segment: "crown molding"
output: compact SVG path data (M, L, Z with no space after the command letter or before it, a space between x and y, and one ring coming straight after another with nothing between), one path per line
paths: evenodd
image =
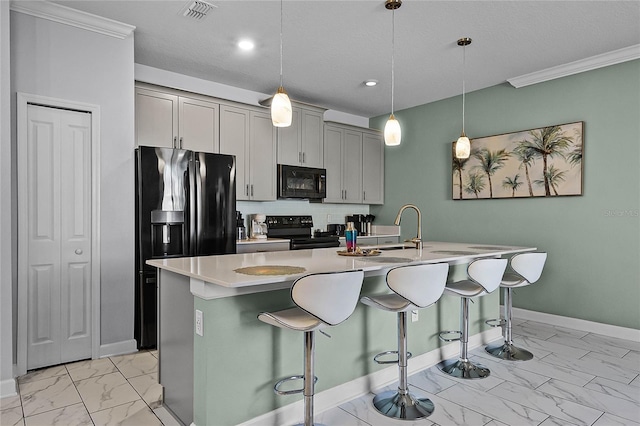
M632 60L640 59L640 45L633 45L631 46L562 65L511 78L507 80L513 87L518 88L563 77L572 75Z
M10 7L12 11L18 12L87 30L120 39L123 39L132 34L136 27L113 20L88 13L47 1L31 1L27 2L17 1L12 1Z

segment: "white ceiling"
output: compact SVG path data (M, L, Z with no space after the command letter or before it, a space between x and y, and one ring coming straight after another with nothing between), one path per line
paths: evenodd
M471 37L474 41L466 50L466 92L503 83L510 78L634 45L640 44L640 1L482 1L434 1L404 0L402 7L396 11L395 106L398 110L458 95L462 92L462 48L455 43L461 37ZM279 83L279 43L280 1L211 0L217 7L202 21L190 20L179 14L188 1L129 0L125 1L77 0L57 3L135 26L135 62L141 64L267 94L274 93ZM367 117L389 113L391 108L391 34L392 12L385 9L383 0L321 1L285 0L283 5L284 85L292 99ZM256 47L252 53L241 53L236 47L237 40L244 37L254 39ZM368 89L362 82L367 79L379 80L378 86Z

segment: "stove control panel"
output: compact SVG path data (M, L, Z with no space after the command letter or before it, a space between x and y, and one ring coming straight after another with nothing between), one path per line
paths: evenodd
M266 215L266 224L269 229L280 229L303 228L313 228L313 221L312 216L308 215L296 216L274 216Z

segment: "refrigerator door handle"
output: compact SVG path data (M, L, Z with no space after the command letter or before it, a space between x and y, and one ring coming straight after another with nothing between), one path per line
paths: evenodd
M188 255L194 256L196 252L197 234L197 201L198 203L197 196L198 192L196 187L198 179L197 176L197 164L194 158L192 156L189 160L189 171L188 175L189 183L188 193L189 201L189 225L188 229L189 235Z

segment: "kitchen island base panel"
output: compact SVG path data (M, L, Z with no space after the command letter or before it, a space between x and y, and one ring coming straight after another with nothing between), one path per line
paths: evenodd
M202 310L204 321L204 336L194 336L194 389L198 390L194 396L194 425L236 425L302 400L302 395L278 396L273 391L273 383L297 371L304 371L299 332L272 328L257 319L257 312L278 310L292 305L288 288L276 291L210 300L194 299L194 309ZM338 327L330 331L331 339L318 335L316 366L316 395L390 367L391 375L389 381L397 380L397 366L379 366L370 361L374 355L397 345L396 324L389 320L388 313L358 305L353 315ZM444 356L436 332L442 327L454 328L458 321L458 298L444 296L437 305L421 312L420 321L408 324L408 332L415 337L410 348L415 357L433 351L435 355ZM477 334L488 328L482 319L499 312L499 298L497 293L478 300L472 317L470 335ZM383 277L366 277L361 295L382 294L389 292ZM295 412L299 415L291 423L301 420L301 404ZM446 355L453 355L456 349L453 345L446 350ZM499 336L499 330L489 329L493 333ZM413 367L414 359L409 361L409 368ZM278 419L274 424L285 424ZM432 360L432 365L442 358Z
M159 325L158 354L159 358L158 367L158 381L163 387L163 405L185 425L189 425L193 420L193 397L194 355L193 351L194 339L194 299L189 289L189 279L179 274L164 270L159 270L158 280L159 304Z

